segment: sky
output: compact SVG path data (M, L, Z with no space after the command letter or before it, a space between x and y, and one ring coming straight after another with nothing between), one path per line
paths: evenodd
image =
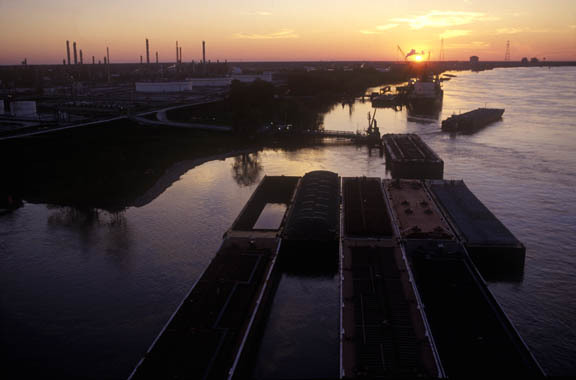
M85 63L95 56L98 61L106 54L106 46L110 47L111 62L138 62L141 55L145 56L145 38L150 39L151 60L157 50L162 62L174 61L176 40L182 47L183 61L199 60L201 56L201 42L206 41L207 59L235 61L321 61L344 60L360 61L399 60L399 47L407 54L412 48L433 60L439 59L443 40L444 60L468 60L469 56L476 55L482 60L504 60L506 44L509 40L511 60L535 57L548 60L576 60L576 0L461 0L457 1L389 0L290 0L95 0L0 0L0 64L19 64L25 57L30 64L61 63L66 56L65 40L75 41L83 51Z

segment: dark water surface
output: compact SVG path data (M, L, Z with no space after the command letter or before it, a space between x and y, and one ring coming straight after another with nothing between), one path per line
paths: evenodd
M383 159L376 154L369 156L366 148L336 144L287 151L269 149L199 164L195 161L177 162L160 177L157 188L164 189L166 181L171 184L165 191L149 190L150 197L139 206L114 214L99 210L83 210L28 203L10 214L0 215L0 352L2 363L25 374L36 370L46 377L126 378L218 248L224 231L229 227L263 175L301 175L315 169L333 170L344 176L365 175L387 177ZM470 188L528 247L523 282L490 283L492 291L544 368L552 375L576 374L576 245L576 67L497 69L478 73L456 72L457 77L445 83L444 108L440 120L454 113L484 106L506 108L503 120L471 135L451 135L440 132L439 121L427 117L407 118L406 111L378 110L375 115L382 133L417 133L445 160L445 178L464 179ZM286 275L281 279L263 342L266 349L255 376L271 374L298 375L298 367L289 365L291 358L304 366L315 350L320 364L315 375L332 374L338 358L320 351L331 345L338 333L337 306L337 279L330 277ZM337 105L325 118L326 129L354 130L365 128L371 104L358 102L351 107ZM332 333L320 337L309 336L310 326L317 332L323 327ZM317 318L310 320L305 313L316 313Z

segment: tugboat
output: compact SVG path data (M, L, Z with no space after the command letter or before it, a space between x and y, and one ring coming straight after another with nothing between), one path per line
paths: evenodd
M484 108L478 108L478 109L461 114L451 116L442 122L442 130L452 132L464 132L474 130L485 126L498 120L500 120L505 110L504 109Z
M391 93L391 89L389 85L385 87L381 88L379 93L376 92L372 93L371 98L372 107L377 108L387 108L385 107L395 108L400 105L398 101L398 95Z

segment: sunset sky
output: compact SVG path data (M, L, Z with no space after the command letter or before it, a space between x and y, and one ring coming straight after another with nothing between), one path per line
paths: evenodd
M354 1L320 0L208 0L204 1L188 0L0 0L0 64L18 64L26 57L31 64L60 63L66 55L65 40L76 41L84 53L86 63L93 55L99 60L104 56L106 46L110 47L112 62L137 62L145 52L145 37L150 39L152 58L157 50L161 61L175 61L175 40L183 47L183 61L198 60L201 56L201 40L207 40L207 59L237 61L368 60L398 60L397 44L406 52L412 49L429 52L432 60L438 59L442 38L444 38L445 60L467 60L470 55L479 55L481 60L504 60L506 41L510 39L512 60L520 60L523 56L551 60L576 60L576 0L525 0L521 1L495 0L428 1L414 0L358 0Z

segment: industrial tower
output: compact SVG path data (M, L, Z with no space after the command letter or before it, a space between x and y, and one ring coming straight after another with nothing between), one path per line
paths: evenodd
M508 39L506 46L505 56L504 60L506 61L510 61L510 42Z
M439 56L439 61L444 61L445 59L444 38L441 39L441 44Z

